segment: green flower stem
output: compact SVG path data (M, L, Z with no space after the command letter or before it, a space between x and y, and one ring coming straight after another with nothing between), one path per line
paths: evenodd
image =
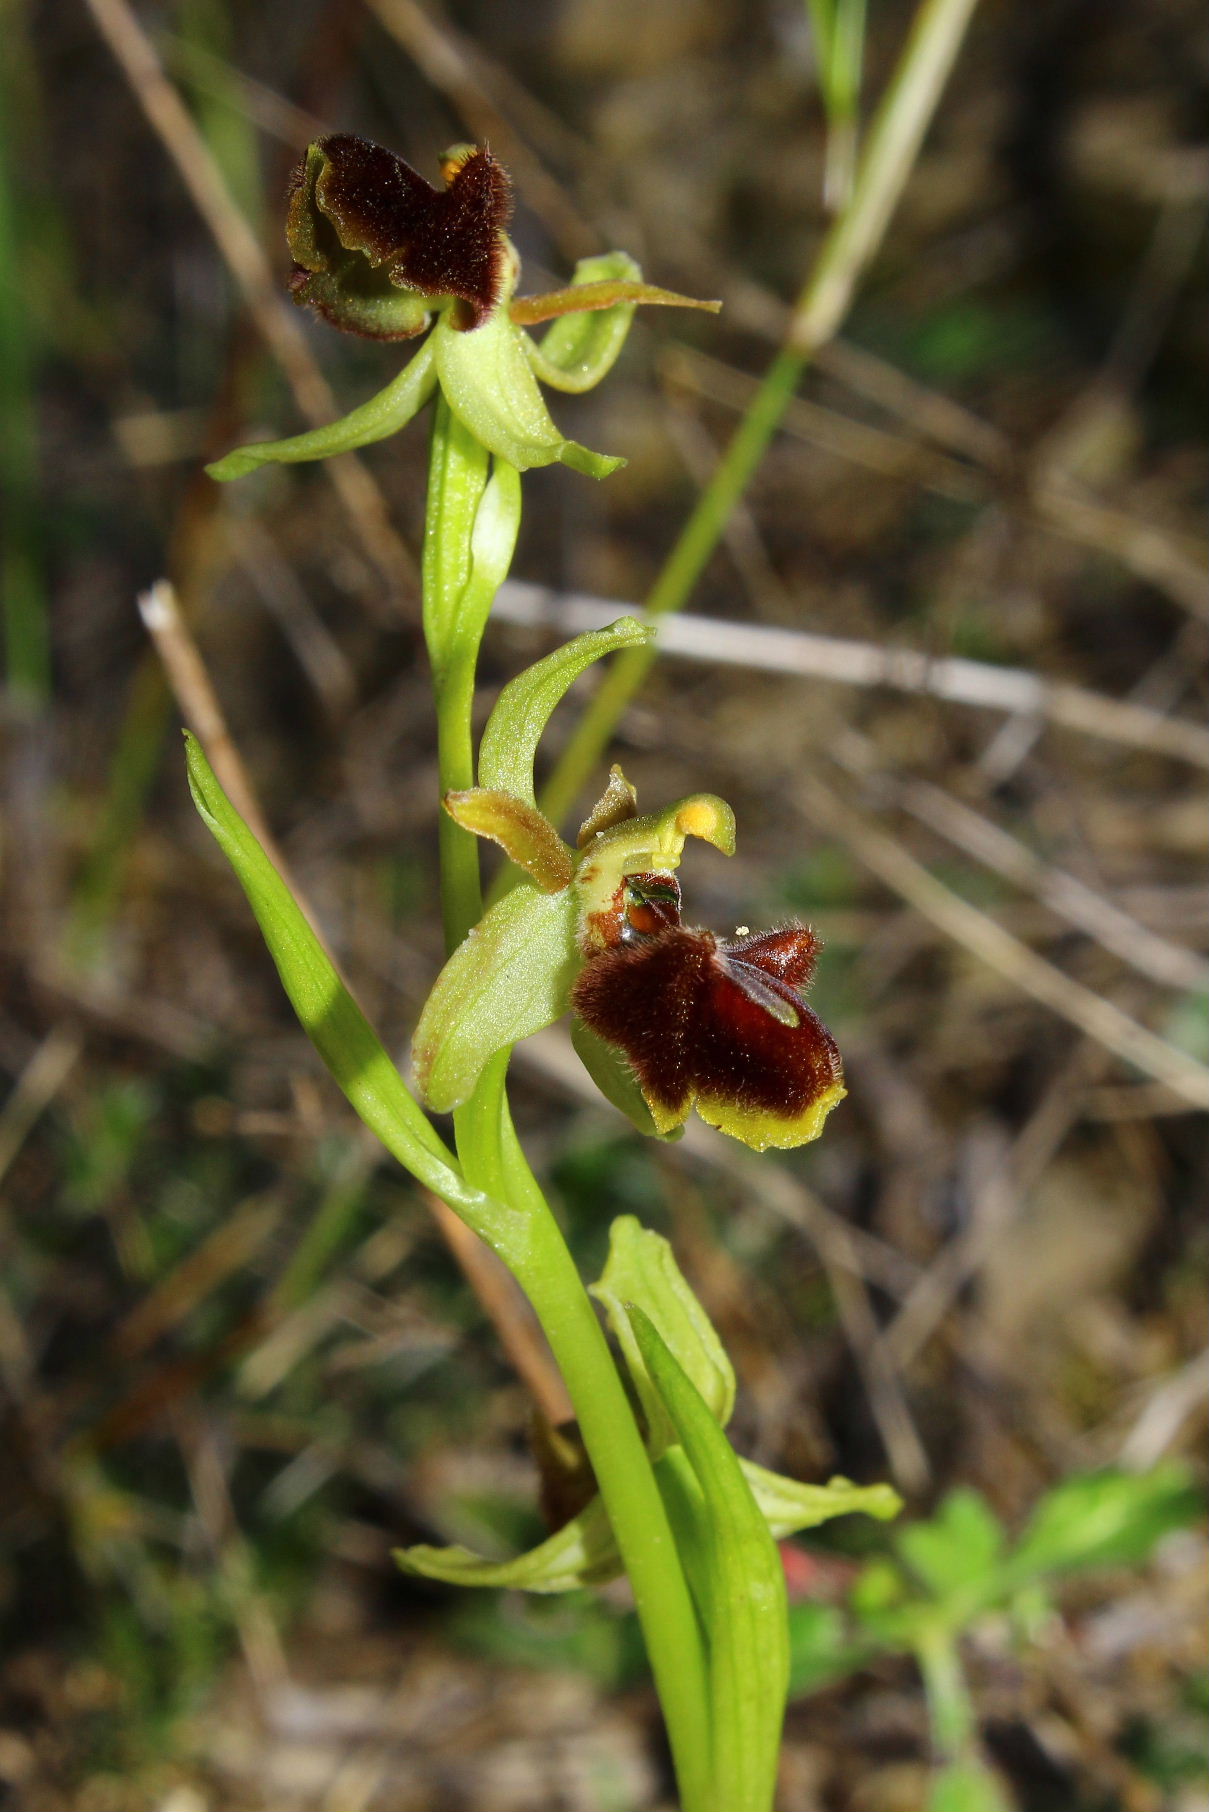
M631 1585L670 1741L685 1812L726 1812L713 1805L710 1713L703 1640L668 1519L644 1443L599 1322L560 1229L515 1137L503 1087L509 1052L492 1059L472 1100L454 1114L458 1151L467 1179L523 1212L523 1232L512 1249L497 1246L533 1306L567 1386L579 1426Z
M456 1147L466 1180L518 1211L517 1233L494 1243L534 1307L564 1378L632 1586L676 1764L685 1812L723 1812L711 1805L710 1723L702 1636L660 1494L637 1423L593 1308L563 1236L514 1135L504 1090L509 1051L502 1051L488 1065L472 1098L454 1114ZM437 704L441 793L474 785L472 714L478 646L495 586L502 578L501 547L512 553L506 533L475 537L488 494L488 455L439 398L433 427L424 553L424 619ZM452 952L482 915L477 840L442 811L439 847L445 939ZM519 486L507 514L513 542L519 510Z
M938 1622L925 1627L914 1646L925 1685L934 1748L938 1759L946 1762L962 1760L975 1752L976 1726L968 1689L953 1633Z
M907 43L872 124L849 199L823 239L816 261L794 308L785 345L772 362L728 448L685 525L647 599L647 614L655 617L683 607L719 541L730 516L754 474L811 357L839 330L857 283L877 249L914 163L976 4L976 0L921 0ZM559 824L597 766L621 716L650 668L655 653L644 650L623 655L616 663L565 748L543 795L543 810Z

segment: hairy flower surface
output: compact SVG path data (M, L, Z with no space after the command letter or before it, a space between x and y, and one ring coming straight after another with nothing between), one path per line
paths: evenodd
M434 303L454 297L465 306L468 327L481 326L500 299L510 256L504 234L511 214L511 185L504 169L486 148L458 147L441 161L447 187L439 190L390 150L352 134L333 134L316 141L292 175L286 233L295 262L291 286L296 301L312 305L337 327L379 339L409 338L423 331Z
M828 1112L844 1095L840 1054L828 1031L801 996L813 973L819 941L807 927L786 927L723 941L710 931L681 925L679 885L672 874L646 873L628 876L619 890L615 915L597 918L605 946L592 951L572 991L572 1007L599 1038L621 1050L635 1075L659 1133L679 1126L694 1107L702 1118L756 1149L797 1146L818 1136Z

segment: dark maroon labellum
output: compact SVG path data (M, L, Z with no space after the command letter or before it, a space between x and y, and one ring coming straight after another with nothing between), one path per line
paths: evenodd
M833 1039L800 995L811 976L819 943L810 929L792 926L722 942L711 931L680 926L677 903L666 889L671 876L629 876L630 892L620 941L588 958L573 991L573 1007L597 1035L622 1051L633 1069L661 1132L682 1121L694 1104L702 1117L756 1147L797 1145L816 1135L828 1110L843 1095L841 1058Z
M352 321L328 295L329 285L314 280L319 272L339 275L355 285L355 277L341 268L348 253L359 254L394 287L428 298L455 297L466 305L469 328L481 325L500 299L508 252L501 236L509 222L512 204L509 177L487 148L473 149L446 164L447 188L437 189L392 151L351 134L334 134L317 141L291 179L288 237L296 262L292 287L299 299L315 304L337 324L384 337L405 337Z

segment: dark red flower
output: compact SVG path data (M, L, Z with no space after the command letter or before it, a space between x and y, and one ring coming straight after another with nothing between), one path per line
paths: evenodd
M468 327L479 327L499 301L509 256L504 234L512 212L509 176L488 149L468 147L448 156L442 164L447 186L439 190L392 151L351 134L333 134L315 142L291 179L287 235L296 264L290 285L297 300L313 305L338 327L378 338L403 338L422 331L428 317L423 306L403 307L406 294L429 302L453 296L465 304Z
M795 1146L817 1137L827 1113L844 1094L841 1058L832 1037L801 996L813 972L819 941L807 927L787 927L725 941L707 930L684 927L679 919L679 889L673 875L629 875L617 937L588 958L573 990L572 1005L593 1032L622 1051L635 1074L660 1132L680 1125L694 1106L704 1119L758 1149Z

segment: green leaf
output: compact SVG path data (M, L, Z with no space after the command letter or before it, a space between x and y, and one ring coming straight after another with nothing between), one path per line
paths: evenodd
M575 942L576 906L571 888L550 895L523 881L493 906L447 961L423 1010L413 1041L413 1061L421 1092L429 1107L446 1112L468 1100L488 1060L497 1053L555 1021L568 1009L570 992L580 961Z
M906 1527L897 1538L897 1549L912 1570L937 1598L987 1585L996 1573L1006 1547L1003 1528L980 1494L971 1489L958 1489L949 1494L933 1519Z
M1009 1804L995 1776L979 1760L968 1758L949 1764L934 1777L927 1803L927 1812L1009 1812Z
M538 345L526 337L526 349L531 366L540 380L564 392L582 393L598 384L613 366L628 335L635 311L635 301L625 300L591 312L566 313L556 318ZM563 293L569 306L582 309L584 299L575 296L576 289L589 285L622 282L641 283L641 269L625 252L615 252L578 261L570 289ZM559 301L562 297L549 297L547 303Z
M330 424L289 438L252 444L235 450L205 468L210 478L223 482L243 477L267 463L295 463L330 457L388 437L402 429L422 408L436 388L435 356L431 336L393 381L364 404Z
M534 762L538 744L551 715L573 682L594 662L611 653L651 642L654 632L627 616L601 630L581 635L522 672L503 689L485 727L480 748L478 778L482 787L508 792L535 807Z
M396 1563L406 1572L451 1584L521 1590L549 1594L566 1592L612 1580L622 1573L621 1561L602 1500L598 1496L578 1515L539 1546L511 1560L497 1563L478 1557L463 1546L444 1547L418 1546L395 1552Z
M719 1425L725 1427L733 1410L736 1389L733 1367L707 1315L679 1269L670 1243L657 1233L643 1228L633 1215L616 1217L611 1226L608 1258L600 1280L589 1291L605 1308L612 1329L620 1344L651 1431L648 1447L654 1459L678 1437L663 1409L661 1395L647 1373L628 1313L635 1306L643 1310Z
M252 908L284 986L302 1026L359 1116L403 1166L462 1216L487 1242L497 1246L516 1220L513 1212L466 1184L453 1157L416 1102L273 865L219 785L196 738L186 732L189 785L199 813L230 862Z
M629 1311L643 1363L682 1444L704 1504L708 1544L705 1559L709 1576L707 1634L713 1738L712 1783L715 1803L729 1812L769 1812L775 1787L780 1736L788 1678L788 1647L785 1580L780 1558L731 1447L711 1411L646 1314L636 1306Z
M889 1484L859 1486L841 1477L834 1477L824 1485L811 1485L787 1478L742 1459L739 1463L773 1537L779 1540L837 1517L850 1514L866 1514L883 1521L892 1519L902 1510L902 1499Z
M522 333L502 306L480 326L470 331L458 332L447 315L442 315L432 333L438 377L449 406L470 431L494 454L522 471L559 461L589 476L602 478L624 463L623 459L597 454L562 436L548 413L531 368Z
M459 825L476 835L499 843L511 860L526 871L541 891L553 893L570 886L574 870L570 851L538 809L508 793L480 787L447 793L442 803L446 811Z
M1136 1566L1148 1558L1156 1543L1165 1535L1198 1519L1203 1513L1203 1503L1186 1470L1179 1465L1165 1465L1143 1474L1112 1470L1070 1477L1052 1489L1041 1501L1008 1564L1013 1583L1044 1574L1095 1566Z

